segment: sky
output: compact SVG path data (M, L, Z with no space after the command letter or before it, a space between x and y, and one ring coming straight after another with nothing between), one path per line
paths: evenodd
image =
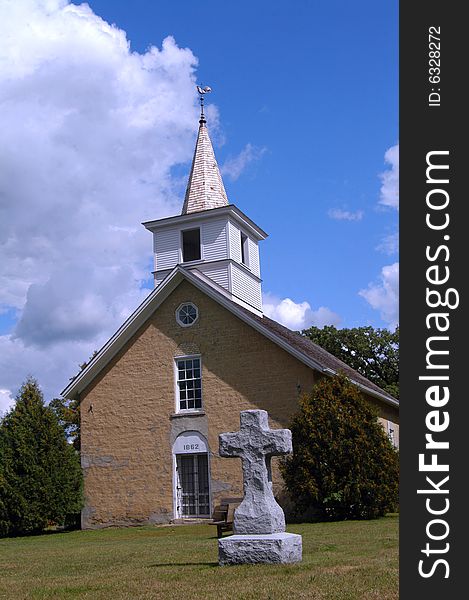
M0 0L0 311L0 413L8 409L21 384L29 374L37 378L47 401L58 395L85 360L104 343L152 289L152 239L140 222L180 213L198 126L197 82L214 90L206 99L208 126L229 199L270 235L260 246L265 313L295 330L315 325L395 327L398 322L398 174L398 1L294 0L223 3L212 1L92 0L87 4L65 0Z

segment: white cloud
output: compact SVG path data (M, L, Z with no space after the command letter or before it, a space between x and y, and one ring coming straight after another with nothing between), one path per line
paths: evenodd
M151 238L139 222L179 212L178 181L171 178L171 168L191 159L198 117L193 71L198 61L189 49L180 49L170 36L163 41L161 49L152 47L144 54L131 52L124 32L102 20L85 4L78 6L59 0L0 1L0 8L0 198L0 309L17 308L21 317L13 336L1 337L0 389L16 390L29 373L37 377L47 396L57 394L84 359L99 347L149 291L140 289L150 274ZM207 107L209 117L217 121L216 108Z
M249 164L260 159L267 149L265 147L259 148L248 143L242 151L237 156L228 158L220 168L222 175L227 177L234 181L237 180Z
M353 212L341 209L336 208L328 210L328 216L333 219L338 220L356 221L360 221L363 217L363 211L359 210Z
M381 269L380 282L376 283L370 283L367 289L360 290L359 295L366 299L373 309L379 310L383 320L393 329L397 326L399 319L399 263L397 262L391 265L385 266Z
M399 244L399 233L395 232L384 237L381 242L376 249L386 254L390 255L394 254L398 252Z
M380 174L380 178L382 182L380 193L380 197L379 204L399 210L399 146L398 144L388 149L385 154L385 163L389 164L389 169Z
M263 295L263 308L264 312L267 316L293 330L300 330L313 326L322 327L325 325L338 325L341 321L340 316L335 313L328 308L324 307L320 307L316 310L312 310L310 304L305 301L300 303L296 303L289 298L280 299L268 293Z
M369 283L368 288L359 291L359 295L366 299L372 308L380 311L381 318L393 330L399 322L399 262L385 266L381 269L380 282ZM399 146L398 144L386 150L385 161L391 168L380 175L382 183L379 204L399 210ZM399 240L398 231L384 237L375 249L389 255L397 254L399 247Z
M0 389L0 418L10 409L14 406L15 401L11 394L10 390L4 389Z

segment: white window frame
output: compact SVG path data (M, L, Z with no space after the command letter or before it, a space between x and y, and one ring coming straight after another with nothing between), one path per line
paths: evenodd
M190 301L185 301L187 302L182 302L177 308L175 312L176 321L180 326L185 328L190 327L195 324L198 320L199 316L199 312L198 308L194 303ZM180 311L182 307L187 306L185 305L189 305L194 308L196 312L196 316L195 320L191 323L186 324L181 321L179 317L179 311Z
M188 355L178 356L174 358L174 371L175 393L175 405L176 409L175 412L180 414L189 413L199 413L204 411L203 396L202 368L202 359L200 354L195 354L193 355ZM201 408L180 408L180 399L179 376L178 361L185 360L193 360L198 358L200 361L200 373L201 395Z
M199 224L199 226L191 226L185 227L180 230L180 264L190 265L199 263L203 261L203 253L202 232L202 228ZM188 231L197 230L199 230L200 254L200 259L195 259L191 261L184 261L184 239L183 234Z
M250 267L249 244L249 236L240 229L240 235L241 255L241 259L240 263L244 266L248 268ZM243 259L243 253L244 255L244 262ZM244 237L244 242L243 240Z

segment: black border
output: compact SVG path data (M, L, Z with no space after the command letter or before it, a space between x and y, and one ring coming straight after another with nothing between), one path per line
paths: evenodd
M469 474L465 463L468 455L469 427L468 411L469 393L466 381L466 355L469 351L464 333L469 331L469 326L464 321L469 272L466 262L469 252L465 243L469 236L466 218L469 194L465 187L468 154L466 141L469 104L465 97L469 69L464 63L469 56L465 31L468 26L463 17L464 2L436 2L432 0L424 2L408 2L400 4L400 244L401 248L400 291L401 374L400 393L401 417L400 442L401 464L400 547L400 599L417 599L420 592L425 600L462 598L467 594L465 582L468 537L466 491ZM450 527L448 537L441 543L433 542L435 548L450 544L448 553L432 556L447 559L449 566L449 577L445 579L446 569L441 564L430 578L422 578L418 571L419 560L425 559L426 570L432 561L421 552L428 540L425 529L432 516L426 511L424 495L417 494L417 489L428 488L424 476L432 474L419 472L418 455L425 451L426 415L430 408L424 399L428 382L419 381L419 375L425 374L427 337L433 334L426 328L425 317L431 311L426 304L426 273L429 263L425 255L426 245L436 248L443 240L443 232L431 231L426 224L426 195L430 187L426 182L426 154L433 150L449 150L449 184L444 186L450 196L449 212L450 224L444 233L449 235L450 258L446 264L442 258L436 262L450 267L450 280L447 285L458 290L460 298L459 307L451 310L448 349L450 399L446 408L450 417L450 427L439 437L450 442L449 450L439 451L439 462L449 463L449 492L450 508L444 516ZM429 83L429 30L430 26L441 27L441 83L433 85ZM440 106L429 106L428 97L432 87L440 88L441 98ZM435 481L441 480L443 473L435 473Z

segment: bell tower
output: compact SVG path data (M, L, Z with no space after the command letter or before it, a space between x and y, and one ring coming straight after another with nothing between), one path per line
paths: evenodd
M205 276L222 289L234 301L262 317L262 301L260 263L258 243L268 235L233 204L229 203L208 131L204 111L204 97L211 89L197 86L201 105L198 135L181 215L142 223L153 235L155 287L161 284L165 278L177 265Z

